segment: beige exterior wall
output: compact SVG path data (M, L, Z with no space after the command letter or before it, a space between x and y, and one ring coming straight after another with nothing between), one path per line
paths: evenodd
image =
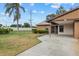
M47 25L43 26L37 26L37 30L46 30L47 27L49 30L50 26L45 26Z
M59 36L60 34L64 35L68 35L73 36L73 24L64 24L64 32L60 32L58 31Z
M76 11L70 12L71 13L66 14L55 19L54 20L59 20L61 22L61 20L70 20L70 21L73 20L74 24L66 24L64 25L64 32L59 32L59 30L58 30L58 34L63 34L64 35L65 34L65 35L74 35L75 38L79 38L79 21L75 21L77 18L79 18L79 9L75 10ZM52 21L53 22L53 20ZM75 22L74 21L75 21Z
M79 22L78 21L74 23L74 36L75 38L79 38Z
M61 20L68 19L73 20L74 19L75 21L75 18L79 18L79 8L78 10L71 12L62 16L55 19L56 20Z

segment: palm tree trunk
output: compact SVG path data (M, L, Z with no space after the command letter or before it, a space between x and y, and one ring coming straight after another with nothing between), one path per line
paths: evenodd
M17 19L17 30L19 33L19 21Z
M18 14L16 16L17 26L17 30L19 33L19 15L18 17L19 13L19 8L17 6L16 10L16 14Z

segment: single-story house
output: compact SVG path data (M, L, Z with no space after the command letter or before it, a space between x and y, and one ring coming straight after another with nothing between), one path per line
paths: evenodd
M50 20L47 20L48 23L50 23L50 29L49 30L54 33L60 35L67 35L72 36L76 38L79 38L79 8L77 8L72 10L71 10L67 12L57 16Z
M50 23L49 23L45 21L42 22L36 25L38 26L36 27L38 31L39 30L48 30L50 27Z

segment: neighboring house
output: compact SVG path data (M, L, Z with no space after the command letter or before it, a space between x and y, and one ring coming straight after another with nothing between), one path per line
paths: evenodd
M37 30L48 30L50 27L50 23L49 23L45 21L42 22L38 24L37 25Z
M79 38L79 8L76 8L76 9L68 11L68 12L62 14L55 17L51 20L46 21L49 22L51 25L50 30L51 28L51 32L54 31L52 32L60 35L67 35L72 36L76 38ZM55 23L53 26L52 23Z

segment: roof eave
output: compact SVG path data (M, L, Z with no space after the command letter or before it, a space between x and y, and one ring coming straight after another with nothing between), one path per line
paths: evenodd
M47 22L51 22L51 21L64 15L74 11L79 9L79 8L75 8L77 9L74 9L64 13L57 16L52 19L47 21Z

